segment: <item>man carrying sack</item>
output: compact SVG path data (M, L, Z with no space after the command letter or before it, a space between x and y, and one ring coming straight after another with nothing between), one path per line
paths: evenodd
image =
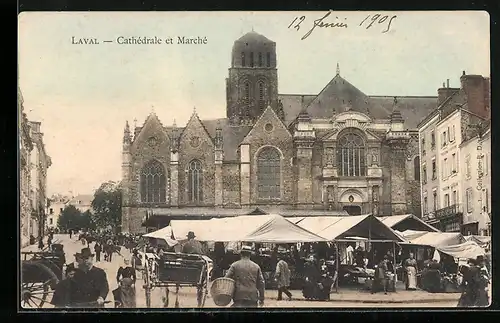
M260 267L254 262L249 259L252 253L252 248L249 246L243 246L240 253L241 259L233 263L224 277L233 279L235 282L235 288L233 298L233 303L232 307L242 307L247 308L260 306L264 306L265 288L265 281Z

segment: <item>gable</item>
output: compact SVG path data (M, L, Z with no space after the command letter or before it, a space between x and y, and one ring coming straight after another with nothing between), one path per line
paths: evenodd
M249 144L253 139L260 138L268 138L272 139L277 137L286 138L292 139L292 136L285 125L276 114L274 110L270 107L267 107L249 132L245 137L241 143L242 144ZM272 130L271 128L268 124L272 125Z
M307 108L307 112L314 118L328 118L335 114L338 114L350 110L359 112L369 115L368 102L368 96L366 95L339 75L336 75L309 105Z
M138 148L153 144L150 140L154 137L154 144L156 146L170 147L170 139L164 130L164 128L155 113L149 115L144 124L141 128L138 134L134 137L134 141L132 145L133 150Z
M180 136L179 141L181 145L188 143L194 148L198 145L205 143L210 146L214 146L213 140L209 133L201 121L196 113L193 113L185 128L183 130Z

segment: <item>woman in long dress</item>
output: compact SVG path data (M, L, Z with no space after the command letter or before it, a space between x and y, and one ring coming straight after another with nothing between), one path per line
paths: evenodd
M409 258L405 260L405 265L404 263L405 268L406 276L405 284L406 290L416 290L417 286L417 281L416 277L417 269L417 262L414 258L414 254L410 252L409 257Z

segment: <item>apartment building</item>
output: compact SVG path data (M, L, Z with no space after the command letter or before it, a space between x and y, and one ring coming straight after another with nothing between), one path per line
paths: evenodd
M448 81L438 91L437 109L432 112L418 125L419 131L419 145L421 168L421 194L423 219L443 231L454 232L461 232L464 228L463 193L463 168L460 167L462 158L461 149L461 144L476 133L476 127L490 116L489 96L489 78L485 78L479 75L468 75L464 73L460 79L461 83L461 88L451 88Z

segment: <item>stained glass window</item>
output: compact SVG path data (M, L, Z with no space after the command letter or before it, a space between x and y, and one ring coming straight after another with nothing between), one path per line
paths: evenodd
M152 160L146 164L143 168L141 172L141 176L140 180L141 186L141 201L145 203L166 203L166 178L167 178L165 170L162 164L156 160Z
M193 203L197 203L202 201L203 196L202 179L202 166L200 160L192 160L188 166L188 201Z
M281 182L281 161L280 154L277 149L271 147L267 147L262 149L258 156L257 161L258 198L260 199L271 200L279 200L281 196L280 184Z
M351 177L358 176L365 176L366 170L365 151L364 142L362 138L358 135L354 133L348 133L340 138L338 142L337 156L337 160L339 172L340 176L347 176Z

